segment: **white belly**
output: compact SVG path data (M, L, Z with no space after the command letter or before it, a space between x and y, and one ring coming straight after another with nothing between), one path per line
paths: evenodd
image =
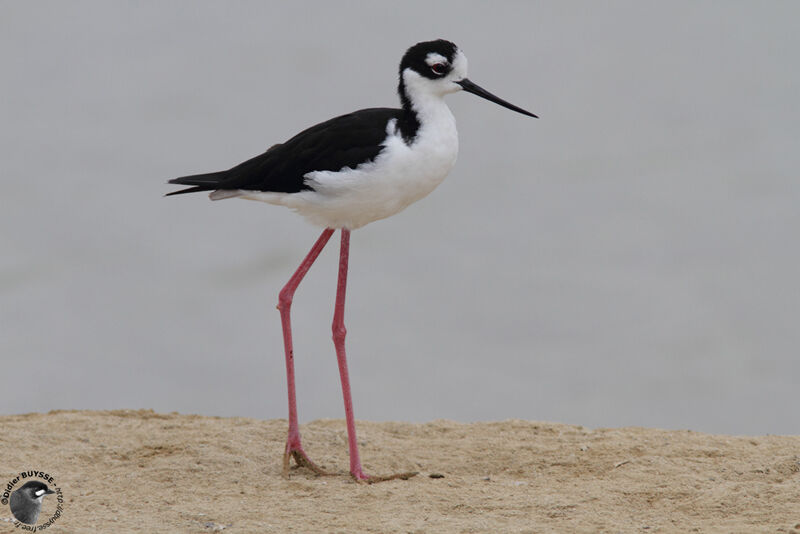
M394 215L432 192L444 179L455 164L458 150L458 141L454 118L447 109L447 116L437 122L435 129L431 124L421 126L412 145L407 145L399 135L395 133L391 123L387 129L391 132L384 143L386 147L374 161L354 169L346 168L340 171L316 171L306 175L306 182L314 189L293 193L277 193L250 191L243 191L241 197L286 206L302 215L313 224L325 227L356 229L374 221Z

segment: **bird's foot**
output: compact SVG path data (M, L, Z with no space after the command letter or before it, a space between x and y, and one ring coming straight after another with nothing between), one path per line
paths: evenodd
M318 476L331 476L342 475L343 473L335 473L324 470L312 461L303 449L299 441L290 439L287 444L283 459L283 471L284 477L288 478L289 474L291 460L293 457L297 468L307 468ZM370 484L399 479L406 480L418 474L418 472L404 472L387 475L381 475L377 476L364 474L359 463L351 467L351 476L357 483Z
M359 471L357 474L351 472L351 475L357 483L370 484L393 480L407 480L412 477L416 476L419 472L404 472L387 475L376 476L370 475L366 475Z
M298 467L304 467L310 470L319 476L332 476L336 473L331 473L321 468L314 463L300 446L296 446L291 449L288 446L284 455L283 462L283 473L284 477L288 478L290 466L290 459L293 457Z

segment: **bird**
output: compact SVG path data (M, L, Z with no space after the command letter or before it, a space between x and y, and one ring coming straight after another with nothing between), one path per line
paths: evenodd
M460 48L448 40L438 39L418 43L407 49L400 62L398 92L401 108L369 108L336 117L307 128L284 142L273 145L263 153L226 170L171 179L168 183L191 187L171 192L165 196L208 191L211 200L240 198L288 207L313 224L324 229L304 259L279 294L278 303L281 319L287 375L289 427L283 458L283 473L288 476L290 459L320 475L330 474L312 462L302 445L297 416L293 350L290 311L296 289L336 230L341 234L337 288L332 327L332 335L340 373L348 438L350 474L356 481L369 483L414 476L414 471L383 476L367 475L362 468L359 454L346 354L344 312L351 232L372 222L392 216L431 193L444 179L455 165L458 149L458 137L455 119L444 99L447 94L465 91L529 117L537 116L498 97L471 81L467 76L467 58Z
M41 509L41 507L44 496L56 493L49 489L45 483L34 480L26 483L17 490L12 493L10 497L10 508L13 516L19 521L26 524L33 525L37 522Z

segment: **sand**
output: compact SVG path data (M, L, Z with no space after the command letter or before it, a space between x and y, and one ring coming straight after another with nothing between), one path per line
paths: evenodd
M402 533L687 532L779 532L800 534L800 436L737 437L641 428L602 429L515 420L467 425L443 420L424 424L358 422L365 471L375 475L408 470L419 471L417 477L369 485L356 483L345 473L348 465L345 426L341 420L318 420L302 426L304 445L314 461L342 475L320 478L304 469L292 469L288 479L281 475L286 422L155 413L151 411L62 411L0 417L0 478L12 479L17 472L32 469L48 472L63 491L63 512L47 532L230 532L307 533L398 532ZM0 507L0 532L16 531L7 505ZM46 497L39 523L55 511L55 499Z

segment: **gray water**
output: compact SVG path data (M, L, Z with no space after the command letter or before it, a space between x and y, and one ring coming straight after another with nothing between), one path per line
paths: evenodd
M162 411L265 418L286 417L285 374L276 295L320 232L284 208L238 200L210 203L204 195L164 199L170 177L227 168L317 122L362 107L396 105L396 65L408 45L441 36L457 42L470 59L470 78L499 95L542 116L532 120L464 93L447 97L460 125L461 151L455 170L435 193L397 216L353 233L347 316L349 359L358 419L424 421L441 417L467 421L519 418L601 426L637 425L730 433L800 433L797 404L799 364L800 92L798 3L489 2L316 3L210 2L17 2L0 4L0 185L0 347L4 414L57 409L151 408ZM343 416L337 370L330 334L337 260L334 240L299 289L294 309L300 419Z

